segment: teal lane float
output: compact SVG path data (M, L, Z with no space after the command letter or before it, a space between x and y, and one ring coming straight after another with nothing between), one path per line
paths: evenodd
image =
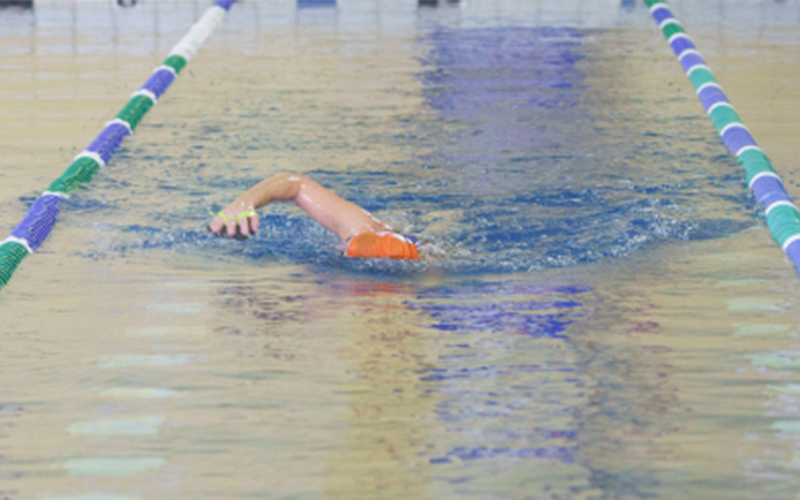
M133 94L128 102L112 121L108 122L102 131L84 151L76 157L66 170L33 204L24 218L0 245L0 288L6 285L22 260L42 244L55 224L62 202L73 191L90 182L94 174L106 165L125 137L132 134L143 117L164 93L188 62L225 16L235 0L217 0L172 50L167 58L152 74L143 86Z
M733 107L709 68L680 23L674 16L666 3L661 0L644 0L686 73L705 109L727 148L735 155L745 171L746 181L753 192L757 201L763 205L770 231L800 273L800 213L785 189L781 180L773 168L769 159L758 146Z

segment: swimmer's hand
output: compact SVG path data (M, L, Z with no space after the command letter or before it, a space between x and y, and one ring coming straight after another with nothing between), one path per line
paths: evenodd
M245 239L257 232L259 224L259 220L258 215L254 209L245 207L238 203L233 203L223 210L216 214L210 212L213 218L207 229L216 234L232 238Z

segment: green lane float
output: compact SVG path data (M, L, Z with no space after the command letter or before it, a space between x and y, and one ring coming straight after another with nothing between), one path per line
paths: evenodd
M63 201L72 192L90 181L95 173L105 167L125 137L133 133L144 116L156 103L225 16L235 0L218 0L174 47L166 59L152 74L143 86L133 94L128 102L112 121L107 123L103 130L82 153L78 155L60 177L52 182L47 190L35 200L26 215L6 239L0 242L0 288L6 285L23 259L40 247L54 226Z
M794 264L800 275L800 213L788 193L766 154L758 147L751 134L738 115L700 53L680 23L663 0L644 0L692 84L701 102L727 148L735 155L745 171L746 182L753 192L757 201L763 205L771 234Z

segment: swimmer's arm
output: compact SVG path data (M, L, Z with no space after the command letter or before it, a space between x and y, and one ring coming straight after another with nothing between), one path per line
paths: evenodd
M310 179L301 175L281 173L263 181L238 197L223 212L228 218L227 225L221 217L215 217L209 228L216 233L220 233L224 228L229 237L236 237L237 223L234 218L245 211L257 209L275 201L293 201L319 223L339 236L342 241L365 232L375 232L391 230L387 226L376 219L364 209L344 199ZM246 237L256 232L259 224L257 215L239 218L238 229L241 235Z

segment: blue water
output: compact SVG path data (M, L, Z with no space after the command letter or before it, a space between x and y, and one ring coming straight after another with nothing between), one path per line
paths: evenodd
M522 460L544 460L575 464L579 450L577 426L566 421L555 427L561 418L574 413L583 395L583 381L576 368L556 353L561 349L569 350L567 328L585 315L584 301L596 302L589 290L576 287L540 287L511 282L481 282L460 282L454 287L427 289L406 305L432 320L426 327L457 333L464 342L447 344L439 357L439 365L420 374L420 381L442 398L435 412L440 420L453 428L451 440L459 443L429 459L431 464L451 464L455 461L480 468L487 462L500 462L491 467L513 467L512 463ZM524 415L535 408L538 415L547 416L535 425ZM501 362L503 351L514 351L519 362ZM475 428L488 429L481 440L476 440L470 436ZM461 480L448 477L450 481L466 483L473 481L470 476L462 476ZM495 420L505 421L501 427L493 426ZM475 335L478 331L482 339L476 343ZM487 296L495 297L490 303L485 300ZM542 350L551 355L542 357ZM545 339L541 343L530 339ZM559 395L549 399L547 394Z
M609 70L610 61L598 60L586 42L591 33L569 28L513 28L451 29L436 26L416 39L423 71L414 76L421 82L425 111L364 137L362 141L389 142L405 151L405 160L354 166L344 171L312 169L304 173L379 216L403 212L390 222L400 230L416 234L435 249L423 265L353 262L340 257L336 239L296 212L263 210L261 235L243 244L218 241L203 232L207 217L202 200L212 193L229 193L228 198L258 182L269 170L257 169L261 175L230 176L206 171L203 156L209 147L228 157L249 159L309 147L334 150L349 146L313 132L315 124L291 123L310 130L303 143L274 139L286 120L285 111L251 96L235 128L207 119L184 161L142 145L138 151L122 151L117 161L140 161L172 169L194 169L195 176L162 178L149 188L180 201L174 208L174 219L165 214L118 228L124 238L90 255L121 255L135 248L175 248L219 254L357 270L413 271L433 267L459 274L531 271L626 257L651 244L724 237L756 225L756 214L734 159L725 153L701 114L676 116L667 108L645 109L639 96L623 89L590 87L585 76ZM425 215L448 210L455 214L449 227L429 232ZM226 148L246 135L248 123L257 123L262 135L248 137L241 154ZM88 216L96 199L79 200L77 209ZM130 189L129 184L106 185L98 189Z
M796 309L781 261L767 265L768 242L754 251L742 241L769 241L737 166L721 143L673 59L657 52L653 25L616 30L576 21L567 4L484 4L428 9L397 3L358 3L320 10L266 2L236 4L230 16L105 170L67 202L53 236L0 297L4 329L0 415L12 423L0 444L0 495L41 499L188 498L445 498L507 499L794 498L796 448ZM91 68L125 56L127 66L153 67L185 26L181 3L114 11L89 3L41 9L30 34L17 24L6 64L19 79L58 55L96 84ZM210 236L207 209L216 210L251 185L283 169L302 172L423 242L422 262L386 262L342 258L337 239L290 204L264 208L259 235L244 242ZM0 215L23 210L35 197L30 192L6 202ZM573 4L587 19L609 7L596 2ZM621 2L618 15L646 17L645 8ZM82 80L67 72L60 86L78 94ZM118 69L101 74L114 83L125 79ZM35 94L25 101L52 112ZM554 22L531 20L550 9ZM31 68L11 56L30 54ZM67 126L91 121L77 113Z

